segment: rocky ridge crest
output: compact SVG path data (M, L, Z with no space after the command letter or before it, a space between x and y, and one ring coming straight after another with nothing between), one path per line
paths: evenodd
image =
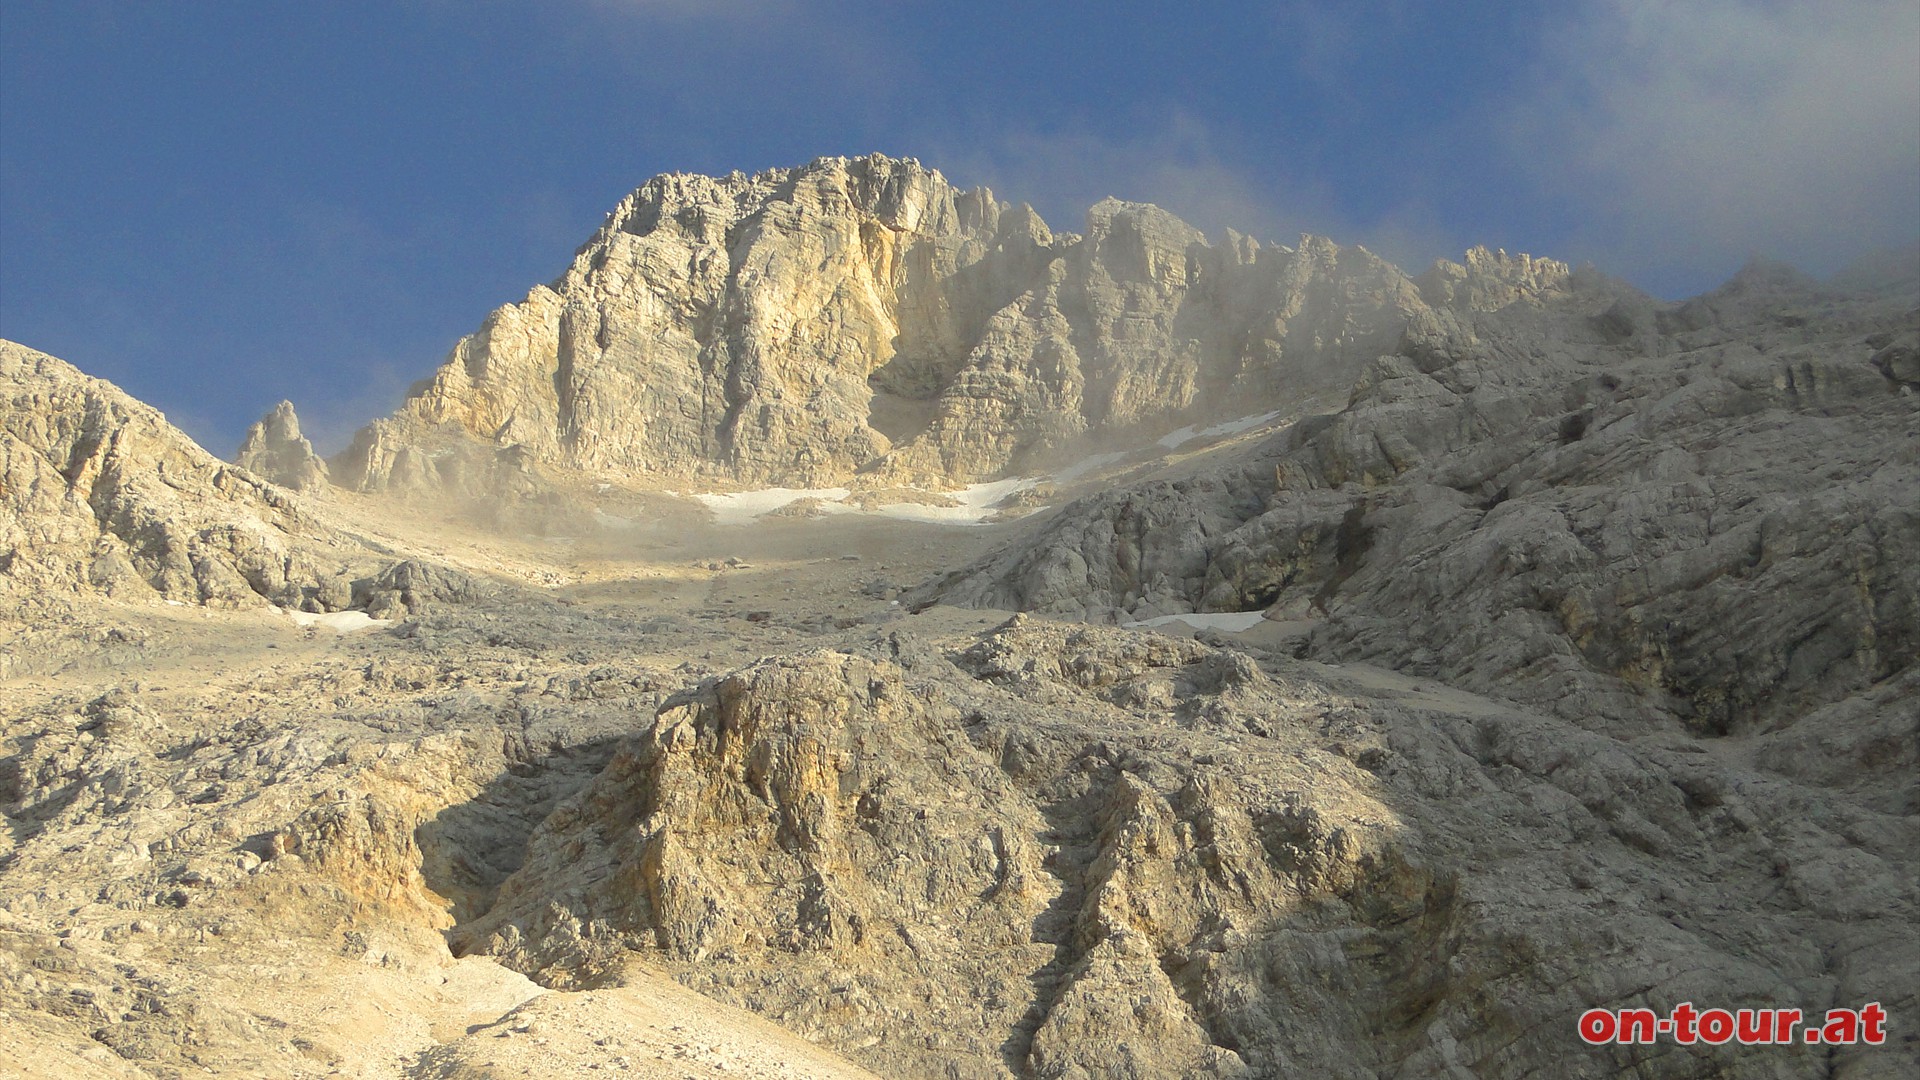
M1001 202L986 188L962 190L916 161L873 156L721 178L678 174L656 177L623 200L559 279L496 311L393 416L373 423L332 463L337 481L351 488L483 493L523 489L555 467L628 482L674 480L822 487L862 475L947 486L997 477L1078 445L1132 440L1199 418L1235 415L1346 388L1358 366L1389 349L1410 318L1509 305L1555 294L1569 277L1564 263L1475 249L1464 264L1442 263L1416 281L1367 251L1308 236L1292 249L1229 233L1219 245L1158 207L1106 199L1089 210L1083 234L1055 233L1029 207Z
M104 381L90 378L63 361L12 342L0 341L0 392L6 396L0 437L0 587L20 595L96 591L118 596L146 596L192 604L235 606L269 601L298 609L332 610L350 602L346 562L355 554L371 555L355 540L321 520L300 497L204 451L152 409Z
M1152 208L1101 203L1082 237L1055 236L1020 211L938 188L917 165L865 158L746 178L660 178L634 196L576 263L582 283L501 311L399 416L372 427L391 500L310 497L209 457L149 408L45 355L0 343L0 591L73 600L53 626L25 602L0 604L1 660L57 638L92 655L68 668L0 673L0 1064L23 1050L43 1075L571 1075L654 1067L671 1076L810 1070L969 1080L1278 1076L1867 1077L1911 1075L1920 1047L1581 1046L1573 1022L1585 1007L1701 1003L1920 1010L1920 713L1915 345L1920 339L1920 273L1820 283L1768 263L1687 304L1661 304L1591 271L1479 249L1414 279L1330 242L1215 247ZM1025 524L951 532L857 517L621 529L609 547L543 540L512 565L553 589L518 591L363 541L351 523L427 491L500 492L649 460L712 434L701 476L934 482L1044 459L1058 439L1134 438L1182 418L1151 403L1190 375L1197 409L1234 385L1235 414L1324 378L1340 397L1276 431L1161 457ZM729 1036L659 1026L657 971L815 1040L823 1049L745 1059ZM1187 612L1254 614L1253 629L1185 638L1111 624ZM621 396L717 373L723 423L695 420L696 380L621 421ZM345 637L256 610L265 601L395 620ZM595 333L608 327L707 325L691 354ZM698 251L719 251L715 293L653 287ZM1029 256L1040 282L1002 303L994 288ZM804 464L785 457L813 431L826 453ZM506 540L442 532L468 555ZM291 416L259 442L297 450Z
M150 407L103 380L86 376L65 361L0 339L0 599L26 613L105 599L126 604L164 604L232 610L274 607L313 615L354 610L385 619L495 595L501 586L422 553L410 553L367 537L331 500L316 500L311 486L325 475L286 405L255 427L242 454L252 465L273 470L275 482L212 456ZM41 628L31 628L0 654L0 679L63 660L25 645Z

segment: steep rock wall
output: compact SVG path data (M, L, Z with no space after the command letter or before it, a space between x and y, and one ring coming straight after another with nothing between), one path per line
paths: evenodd
M1558 290L1568 273L1563 264L1478 251L1431 282L1417 283L1367 251L1308 236L1296 250L1229 234L1219 247L1164 210L1108 199L1090 209L1084 235L1056 234L1029 208L1000 202L984 187L963 191L915 161L873 156L721 178L672 174L655 178L622 201L560 279L495 312L393 416L370 424L333 463L337 482L366 491L390 488L491 493L552 467L629 480L657 478L824 485L864 472L912 482L958 483L998 476L1088 437L1122 440L1202 416L1237 416L1271 404L1344 389L1358 366L1393 345L1407 319L1433 308L1505 305Z

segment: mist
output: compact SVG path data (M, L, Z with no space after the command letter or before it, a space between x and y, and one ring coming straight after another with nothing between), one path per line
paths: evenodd
M1587 6L1548 33L1539 63L1540 93L1515 105L1509 131L1513 154L1530 162L1533 183L1566 199L1578 254L1668 297L1699 288L1701 274L1726 274L1754 255L1766 255L1822 276L1869 252L1911 243L1920 232L1920 7L1901 0L1823 2L1609 0Z

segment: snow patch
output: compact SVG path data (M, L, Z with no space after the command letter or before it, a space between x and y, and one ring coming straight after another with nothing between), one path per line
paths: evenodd
M393 620L375 619L362 610L348 610L326 613L313 613L291 610L285 612L296 625L303 627L323 627L342 634L391 626Z
M905 502L864 509L843 502L853 493L848 488L797 488L775 487L743 492L701 493L690 496L714 512L716 525L747 526L758 518L802 499L817 499L824 513L860 513L922 523L962 525L979 525L995 514L995 506L1010 496L1044 482L1069 483L1134 456L1132 452L1120 451L1092 455L1049 475L1010 478L939 493L958 502L959 506L938 506ZM1284 414L1279 410L1200 427L1190 425L1169 433L1157 441L1160 448L1173 449L1191 441L1239 434L1270 423ZM632 524L628 520L596 512L601 525L618 528Z
M1227 632L1241 632L1257 626L1264 618L1264 611L1246 612L1184 613L1162 616L1141 621L1124 623L1123 628L1139 629L1164 626L1179 621L1199 630L1215 630Z
M1036 478L1012 478L999 481L969 485L961 489L940 493L962 505L948 507L909 503L883 505L875 509L874 513L902 520L944 524L977 525L995 513L995 505L1014 493L1034 486L1041 481Z
M1214 438L1241 433L1270 422L1280 417L1283 411L1273 412L1226 421L1203 428L1191 425L1170 432L1157 441L1159 446L1169 449L1174 449L1188 442L1203 438Z
M744 525L752 523L754 518L804 498L818 498L829 507L851 494L850 489L840 488L800 489L786 488L769 488L747 492L697 494L692 497L714 511L716 523L723 525Z
M756 518L805 498L819 499L823 511L836 514L861 513L923 523L969 525L981 524L996 512L995 505L1010 495L1040 483L1040 478L1015 478L974 485L939 493L961 504L956 506L935 506L907 502L881 505L868 511L842 502L853 493L847 488L796 489L792 488L770 488L744 492L696 494L692 497L714 511L716 524L737 526L752 524Z

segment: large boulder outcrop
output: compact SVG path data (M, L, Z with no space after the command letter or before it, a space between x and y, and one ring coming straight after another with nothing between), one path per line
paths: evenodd
M1663 1076L1779 1077L1818 1067L1825 1048L1781 1047L1765 1055L1699 1046L1588 1051L1573 1032L1578 1011L1594 1002L1912 1000L1915 833L1899 812L1823 791L1821 779L1766 772L1680 747L1620 740L1476 699L1344 679L1332 669L1139 632L1021 620L947 651L898 633L860 647L769 658L669 699L598 777L545 818L488 912L453 929L455 949L494 955L553 987L595 986L636 954L717 999L750 1007L889 1076L1086 1078L1440 1075L1610 1077L1662 1058ZM1827 738L1883 739L1870 708L1817 725ZM1769 757L1791 763L1812 728L1765 740ZM1882 790L1900 766L1886 760L1868 769Z

